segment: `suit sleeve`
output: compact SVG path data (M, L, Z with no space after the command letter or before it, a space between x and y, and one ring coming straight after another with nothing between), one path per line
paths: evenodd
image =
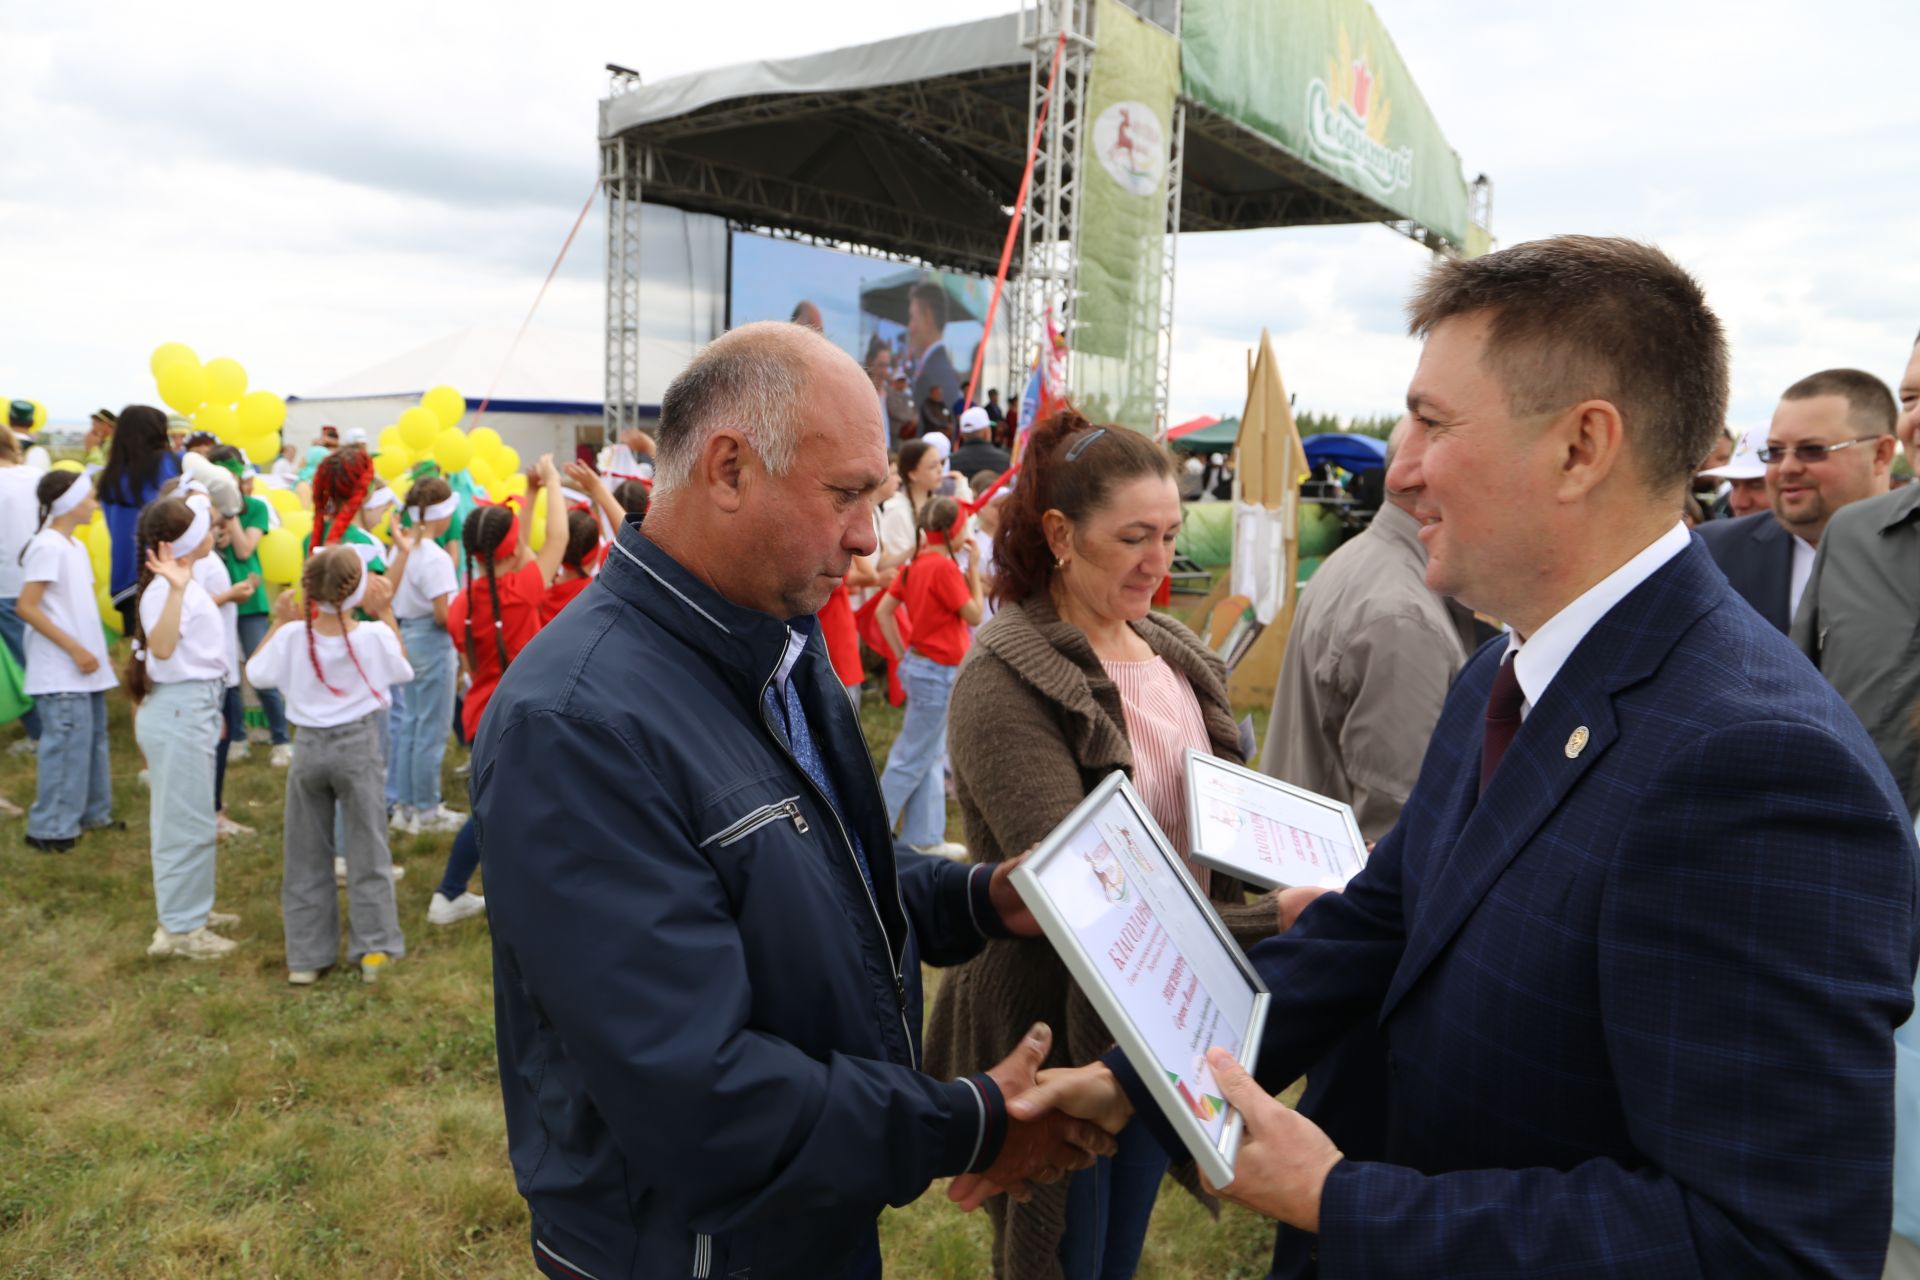
M586 1105L598 1111L628 1162L634 1186L671 1205L696 1231L719 1232L837 1204L906 1204L936 1178L983 1166L998 1152L989 1128L1000 1099L984 1076L942 1083L906 1066L836 1054L818 1059L749 1025L752 995L743 942L722 882L695 844L675 797L655 783L656 771L621 735L592 720L542 712L508 724L476 755L475 810L496 945L496 982L516 982L586 1080ZM592 787L592 804L580 804L582 786Z
M1806 725L1757 724L1704 735L1665 761L1618 838L1599 910L1598 980L1609 1062L1640 1160L1632 1167L1600 1157L1568 1169L1481 1170L1424 1176L1410 1169L1353 1161L1336 1166L1322 1195L1320 1260L1322 1276L1764 1276L1879 1277L1888 1238L1893 1117L1893 1031L1913 1005L1915 882L1913 836L1876 769L1832 736Z

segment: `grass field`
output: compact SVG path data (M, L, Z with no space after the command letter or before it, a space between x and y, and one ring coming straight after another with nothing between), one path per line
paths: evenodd
M124 698L111 696L116 814L130 830L88 837L69 855L45 856L24 847L22 818L0 826L0 1276L489 1277L530 1275L525 1216L507 1161L494 1062L488 940L483 921L432 929L423 918L451 837L399 838L393 852L408 873L398 891L410 953L374 985L338 969L311 990L286 985L278 903L283 772L269 768L263 747L228 772L229 814L258 831L221 846L218 906L242 915L238 952L217 963L149 960L144 953L155 922L145 832L147 806ZM1230 1207L1217 1223L1171 1186L1157 1210L1140 1276L1220 1280L1264 1275L1271 1225ZM986 1275L987 1221L952 1210L936 1187L917 1204L885 1216L882 1229L889 1276L963 1280ZM0 794L25 807L33 797L32 758L0 754ZM864 719L880 759L898 726L898 713L870 704ZM464 809L463 789L449 776L449 795ZM0 750L21 735L0 727Z

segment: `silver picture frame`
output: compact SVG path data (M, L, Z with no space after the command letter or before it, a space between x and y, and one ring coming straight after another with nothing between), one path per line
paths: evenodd
M1340 850L1343 869L1348 858L1354 863L1338 884L1323 884L1329 888L1341 887L1367 865L1368 851L1352 806L1190 747L1185 756L1186 801L1192 860L1265 890L1291 886L1251 859L1234 857L1218 849L1207 848L1204 844L1203 797L1201 793L1201 772L1215 769L1247 784L1281 794L1292 801L1322 811L1339 825L1346 838L1346 847Z
M1179 920L1161 920L1143 888L1134 914L1146 908L1169 937L1183 940L1175 959L1187 961L1189 974L1229 974L1244 985L1244 991L1206 992L1208 1004L1224 1018L1230 1016L1221 995L1230 996L1237 1006L1247 996L1248 1016L1238 1032L1237 1058L1250 1074L1255 1070L1270 994L1123 772L1115 769L1011 873L1012 883L1066 966L1207 1178L1217 1187L1230 1184L1243 1124L1239 1112L1209 1094L1197 1101L1153 1050L1148 1035L1116 992L1116 966L1097 964L1079 927L1055 897L1047 882L1057 860L1084 844L1084 830L1119 804L1124 818L1144 837L1144 848L1130 848L1130 856L1154 858L1153 870L1166 873L1154 883L1173 887L1174 911L1192 913ZM1195 1108L1217 1104L1226 1115L1217 1142ZM1202 955L1198 965L1185 953L1195 945L1217 947L1217 955ZM1088 863L1102 890L1110 888L1107 874Z

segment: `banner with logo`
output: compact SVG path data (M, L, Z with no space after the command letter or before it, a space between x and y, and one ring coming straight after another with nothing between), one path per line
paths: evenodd
M1069 343L1073 351L1073 398L1091 420L1116 422L1144 431L1154 431L1169 157L1180 62L1180 44L1172 35L1113 0L1097 0L1095 34L1097 44L1088 89L1088 130L1083 138L1082 185L1077 233L1080 295Z
M1186 0L1183 16L1183 94L1261 134L1366 197L1447 237L1456 247L1469 245L1468 193L1460 165L1376 13L1366 0Z

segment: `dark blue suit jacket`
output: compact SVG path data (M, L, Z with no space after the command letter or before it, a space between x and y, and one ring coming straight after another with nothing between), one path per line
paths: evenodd
M1902 798L1854 715L1795 650L1736 599L1697 542L1638 587L1591 630L1528 716L1484 797L1476 797L1483 715L1504 642L1484 646L1455 683L1403 817L1345 892L1318 899L1292 930L1251 953L1274 998L1257 1074L1271 1090L1285 1086L1356 1019L1378 1018L1389 1056L1391 1131L1384 1161L1342 1161L1323 1190L1319 1262L1324 1277L1879 1277L1890 1228L1894 1028L1909 1016L1916 959L1916 851Z
M1696 528L1710 553L1736 593L1748 602L1765 620L1784 634L1790 629L1792 620L1790 605L1793 537L1771 512L1765 511L1731 520L1705 522Z

